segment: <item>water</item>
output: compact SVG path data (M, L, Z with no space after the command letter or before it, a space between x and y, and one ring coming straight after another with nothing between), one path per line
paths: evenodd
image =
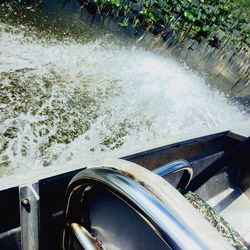
M143 145L148 148L153 143L166 140L169 136L197 131L224 125L247 121L250 117L239 105L231 102L222 94L208 86L205 78L191 71L188 67L172 58L168 58L139 47L131 46L130 42L120 40L114 33L102 32L95 27L88 28L83 24L75 33L66 28L63 36L58 37L58 31L47 29L38 29L27 22L16 24L14 19L3 18L0 24L0 89L0 175L4 175L22 172L31 169L54 165L59 166L83 166L88 159L99 159L105 156L107 152L119 150L124 153L136 146ZM60 27L59 32L63 31L64 27Z

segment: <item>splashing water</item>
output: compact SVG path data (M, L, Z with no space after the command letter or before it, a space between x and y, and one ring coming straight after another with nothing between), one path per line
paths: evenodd
M65 166L82 166L87 158L101 157L107 151L119 149L126 151L136 145L148 145L157 141L166 139L170 136L214 127L249 120L249 116L238 107L230 103L222 94L209 88L204 79L173 59L158 55L141 48L122 45L111 37L107 36L92 41L78 42L69 39L65 41L44 40L31 35L27 37L27 27L16 28L1 22L0 27L1 34L0 47L0 89L0 162L1 170L10 173L52 165Z

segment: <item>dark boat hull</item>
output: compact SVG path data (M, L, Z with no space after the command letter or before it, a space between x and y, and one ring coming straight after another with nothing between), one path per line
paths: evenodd
M60 249L60 240L62 219L66 189L71 178L84 168L48 177L32 182L28 185L16 186L0 190L0 220L1 224L0 229L0 249L21 249L21 226L25 230L27 220L31 221L29 227L33 229L36 235L34 237L34 246L40 249ZM150 170L153 170L160 166L177 159L186 159L192 164L194 172L194 178L208 167L213 162L237 145L244 137L228 132L223 132L184 141L123 157L123 159L136 163ZM233 185L245 192L249 189L249 183L245 178L250 176L249 170L246 174L237 179L237 171L240 171L241 166L239 164L239 169L235 169L236 173L233 173L228 176L228 170L226 167L220 171L220 174L215 176L209 180L209 189L202 187L197 191L201 196L208 200L213 197L217 193L227 189L229 185ZM31 186L34 188L35 196L30 205L31 212L21 204ZM172 175L167 180L175 186L176 176ZM36 212L32 213L35 206ZM23 216L26 216L24 221ZM37 216L38 218L31 217Z

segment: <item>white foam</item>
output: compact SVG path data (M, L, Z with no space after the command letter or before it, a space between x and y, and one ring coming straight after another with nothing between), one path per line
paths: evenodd
M70 166L83 165L87 158L99 158L109 150L119 148L125 151L136 145L150 144L170 136L249 120L249 116L235 105L229 103L225 96L207 86L205 79L197 75L185 66L171 58L167 58L139 48L122 46L106 36L105 41L98 40L83 44L73 42L69 43L59 42L42 42L37 39L26 38L22 32L13 32L14 27L8 31L3 31L7 26L1 23L0 56L0 63L1 85L11 89L12 73L16 75L17 84L24 86L24 96L19 92L15 94L8 93L10 104L1 103L2 110L0 130L0 135L4 133L8 127L18 127L18 131L15 137L5 139L8 143L7 148L1 152L2 162L8 162L7 168L15 172L47 165ZM57 139L58 133L67 138L60 130L65 129L65 134L78 129L81 121L86 124L86 131L69 140L67 144ZM26 106L26 112L13 112L15 106ZM48 134L39 134L40 130L48 128ZM40 99L42 103L33 111ZM30 99L29 94L34 95L34 99ZM39 119L48 123L38 123ZM49 81L49 87L46 87L46 81ZM28 100L24 105L26 96ZM3 76L7 72L8 77ZM49 139L53 135L53 140Z

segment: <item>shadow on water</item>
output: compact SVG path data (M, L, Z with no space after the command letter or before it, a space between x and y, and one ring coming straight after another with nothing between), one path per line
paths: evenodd
M71 39L81 42L91 41L106 34L118 36L122 34L117 26L116 29L103 29L101 22L93 23L93 15L92 15L85 11L77 1L44 0L39 1L3 1L1 5L0 14L1 20L2 22L16 26L22 27L22 25L28 26L37 37L43 39L58 39L56 40Z

